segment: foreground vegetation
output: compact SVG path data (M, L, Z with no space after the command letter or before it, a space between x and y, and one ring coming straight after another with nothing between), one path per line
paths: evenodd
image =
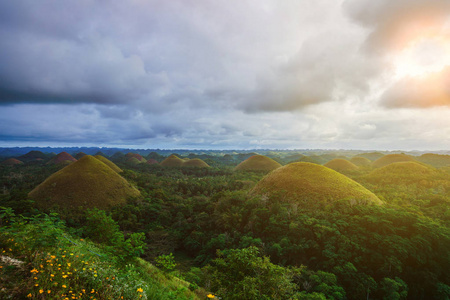
M373 169L369 164L344 173L383 200L383 205L358 205L345 199L327 202L286 200L285 193L273 193L263 196L250 192L267 172L233 172L234 167L248 156L200 156L211 168L162 167L156 164L129 163L122 154L112 159L124 171L120 174L140 191L141 196L128 199L126 203L106 211L88 207L81 213L73 214L59 207L38 210L27 194L62 166L31 163L0 168L3 193L0 197L1 214L0 243L2 254L0 274L0 298L11 299L166 299L207 299L216 296L225 299L450 299L450 213L450 173L444 168L408 162L388 168ZM324 156L310 157L297 155L290 158L303 161L325 159ZM146 159L165 159L153 154ZM283 164L285 157L272 157ZM389 177L399 169L399 174Z

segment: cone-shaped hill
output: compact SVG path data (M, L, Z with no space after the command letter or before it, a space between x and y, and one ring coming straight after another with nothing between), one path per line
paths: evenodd
M363 157L369 159L370 161L374 161L384 156L385 155L379 152L371 152L369 153L361 153L355 156L359 157Z
M29 193L29 197L37 202L35 203L41 207L50 207L54 205L58 205L62 208L75 208L81 206L88 208L96 207L102 209L106 209L112 206L125 203L128 197L137 197L141 193L123 178L104 163L92 156L86 155L79 160L67 166L49 177L42 183Z
M270 158L266 156L260 155L254 155L239 163L235 168L236 171L271 171L281 167L281 164Z
M347 200L352 204L379 205L383 203L377 196L358 183L347 177L333 170L323 166L311 163L298 162L300 163L292 163L274 170L263 178L254 188L251 192L254 195L260 195L264 196L277 195L289 201L294 201L302 204L306 207L309 205L325 204L341 200Z
M95 155L94 157L99 160L106 164L108 166L113 170L118 173L120 173L124 171L121 169L115 164L111 161L103 156L99 155Z
M342 172L353 171L358 170L358 166L357 166L349 161L344 159L336 158L323 165L326 167L332 169L338 172Z
M77 161L75 158L66 152L61 152L51 159L47 164L54 164L71 163Z
M133 158L135 158L140 162L145 163L146 161L146 159L144 157L137 153L130 153L132 152L125 154L125 158L128 162L129 161Z
M423 163L436 167L441 167L450 166L450 155L442 155L430 153L426 153L417 158L417 160Z
M193 158L195 159L190 159L186 161L183 162L182 167L197 168L208 168L210 167L206 162L201 159L197 158Z
M152 158L151 158L147 160L147 164L151 165L156 164L158 164L158 161Z
M414 161L414 157L404 154L389 154L379 158L379 159L373 162L373 167L378 168L386 166L392 163L410 161Z
M10 166L16 165L20 165L24 163L23 162L19 160L14 158L11 158L6 160L2 162L1 161L1 165Z
M180 167L182 166L184 161L176 155L172 154L161 162L160 165L164 167Z
M430 175L431 175L436 171L431 167L425 166L419 163L411 161L405 162L398 162L390 164L380 168L376 169L366 176L364 178L366 181L377 184L386 185L399 185L410 184L414 182L419 182L425 179Z
M356 156L352 158L351 157L350 162L359 167L364 166L368 166L372 163L371 162L368 158L357 156Z
M20 160L24 162L27 162L39 160L44 160L48 158L48 155L47 155L40 151L33 150L17 158Z
M79 159L86 155L87 155L87 154L83 152L80 152L78 153L73 157L78 160Z

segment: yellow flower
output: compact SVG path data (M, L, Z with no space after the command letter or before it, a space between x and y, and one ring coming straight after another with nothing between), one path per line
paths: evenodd
M92 288L91 293L94 293L96 291L93 289Z
M64 275L61 277L66 278L68 277L68 275Z
M66 288L66 285L62 285L63 288Z
M26 296L29 298L33 297L32 296L32 294L30 293Z
M211 299L215 298L216 297L212 294L208 294L207 297Z
M36 273L40 272L38 270L34 268L34 270L33 268L30 272L35 274Z
M143 291L143 289L142 288L138 288L137 291L138 292L142 293Z
M51 290L49 290L46 292L50 294L51 292Z
M44 292L41 288L39 291L40 295L41 294Z
M35 286L39 286L39 284L35 284Z
M70 268L71 264L71 263L67 263L67 264Z

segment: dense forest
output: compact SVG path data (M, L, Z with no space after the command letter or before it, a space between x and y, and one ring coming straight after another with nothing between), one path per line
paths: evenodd
M98 153L98 149L86 155L80 151L56 155L35 150L24 153L3 151L0 169L0 299L316 299L450 299L450 156L444 154L359 152L355 151L277 151L177 152L163 151Z

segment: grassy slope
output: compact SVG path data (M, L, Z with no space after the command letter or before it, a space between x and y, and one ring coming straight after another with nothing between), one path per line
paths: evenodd
M378 168L383 167L389 164L397 162L412 161L414 161L414 158L411 156L403 154L389 154L380 158L373 162L373 167Z
M338 158L330 161L325 164L324 165L324 166L339 172L342 171L351 171L358 170L358 166L347 160Z
M344 199L352 199L362 204L382 204L382 201L377 198L374 194L353 180L331 169L316 164L300 162L302 163L292 163L273 171L263 178L255 187L252 192L254 194L270 194L283 193L287 198L307 202L311 201L315 202L320 201L334 201Z
M371 162L368 158L356 156L352 158L351 157L350 162L351 162L357 166L368 166L372 163Z
M124 171L121 169L115 164L108 159L103 156L99 155L95 155L94 157L96 158L107 165L108 166L113 170L118 173L120 173Z
M108 208L114 205L125 203L128 197L136 197L140 194L138 190L132 186L123 178L101 161L88 155L75 162L52 175L28 194L31 199L36 200L39 205L46 207L56 204L62 207L73 207L82 206L87 207Z
M281 164L270 158L262 155L254 155L245 160L235 167L235 170L242 171L271 171L281 167Z
M170 156L163 160L160 164L161 166L166 167L181 167L184 161L175 155L170 155Z
M1 228L0 243L0 294L0 299L66 299L123 299L199 299L197 295L188 289L189 283L165 273L142 259L135 259L123 264L115 263L115 258L91 242L71 236L64 230L47 218L28 223L16 224L12 228L5 227Z

